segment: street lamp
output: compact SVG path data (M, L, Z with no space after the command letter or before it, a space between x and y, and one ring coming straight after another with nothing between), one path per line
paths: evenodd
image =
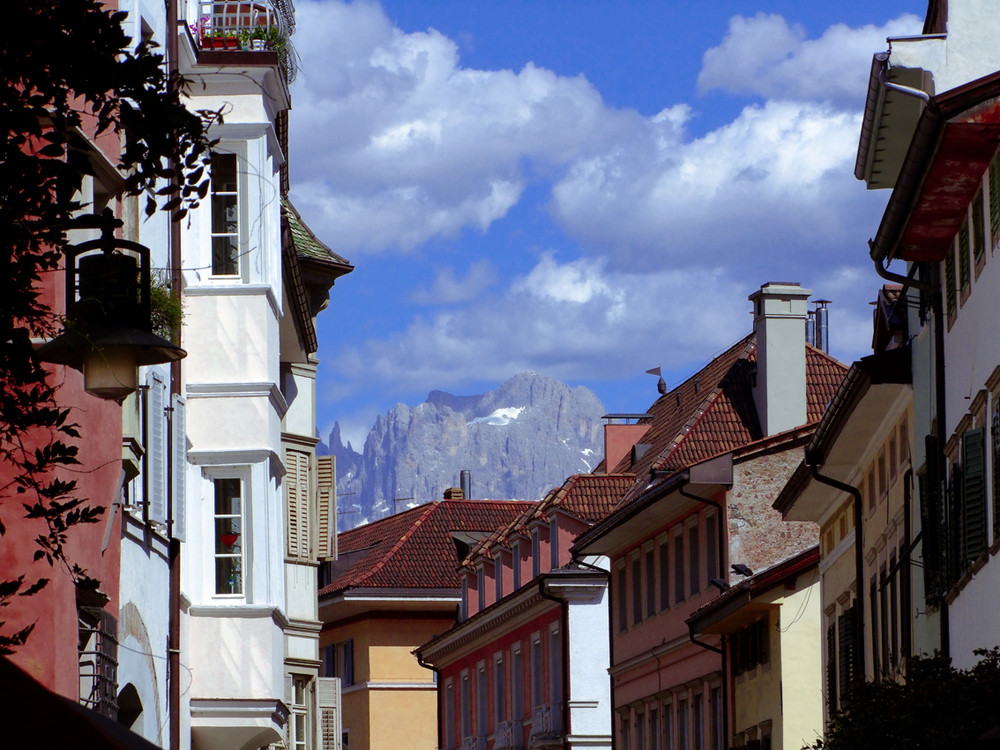
M152 332L150 309L150 250L143 245L114 237L115 226L119 224L106 209L100 238L71 246L66 250L66 325L63 334L36 349L36 356L42 361L69 366L84 372L84 389L93 395L120 403L138 387L137 367L179 360L187 354L178 346Z

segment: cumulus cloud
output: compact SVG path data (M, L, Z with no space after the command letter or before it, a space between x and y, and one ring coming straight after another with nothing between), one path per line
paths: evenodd
M863 100L872 53L885 50L887 37L920 34L922 20L915 15L905 14L881 26L868 25L858 28L837 24L829 28L817 39L807 39L805 30L799 25L790 24L780 15L759 13L753 17L735 16L730 20L728 31L721 44L706 51L703 57L703 66L698 78L698 88L703 92L715 89L737 94L756 95L771 99L820 100L835 102L857 108Z
M377 4L305 1L297 3L298 29L295 41L302 57L301 72L293 92L296 105L292 117L294 196L297 205L334 248L351 255L388 249L411 249L434 237L451 237L466 226L484 231L518 201L525 187L525 166L537 160L543 167L568 163L593 144L610 142L626 134L629 122L640 120L637 114L606 109L599 94L584 77L563 77L529 63L521 70L484 71L461 67L455 42L434 31L406 34L393 27Z
M418 304L455 304L477 299L496 279L496 270L487 259L480 259L469 266L467 274L463 277L458 276L453 268L448 267L438 270L432 285L429 289L415 291L410 298Z

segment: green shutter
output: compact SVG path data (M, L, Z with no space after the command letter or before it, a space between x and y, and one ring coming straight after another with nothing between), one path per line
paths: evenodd
M985 452L985 431L981 427L965 432L962 437L963 490L962 495L962 556L965 563L970 563L984 553L987 547L986 532Z
M946 312L949 316L954 313L956 308L956 292L955 273L954 250L953 246L949 245L946 251L944 262Z
M973 220L973 254L977 264L981 261L984 256L985 248L984 203L982 190L978 190L972 204Z
M996 244L997 238L1000 233L1000 152L991 163L989 171L989 203L992 244Z
M959 234L959 286L962 290L969 286L971 278L970 274L969 241L969 224L967 218L962 225Z

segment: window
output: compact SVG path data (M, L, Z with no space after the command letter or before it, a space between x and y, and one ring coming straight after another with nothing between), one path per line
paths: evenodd
M896 567L897 556L895 549L890 553L889 566L889 594L891 622L890 627L890 663L895 667L899 658L899 638L898 634L899 624L899 600L897 583L899 572Z
M617 569L617 601L618 631L621 632L625 631L627 627L627 597L626 574L624 564Z
M469 679L469 675L467 671L463 671L461 675L460 709L461 723L461 730L463 739L471 736L471 689Z
M684 563L683 532L679 532L673 536L674 558L674 599L675 603L683 602L685 596Z
M531 662L530 666L531 674L531 699L533 707L538 707L544 704L543 691L543 676L542 645L540 635L535 635L531 642Z
M554 570L559 568L559 546L557 542L557 523L555 519L552 519L550 526L549 534L550 550L550 569Z
M677 719L678 737L679 749L686 750L690 747L689 736L688 707L688 702L686 697L680 697L677 702Z
M308 741L310 736L309 725L309 712L308 714L310 680L308 676L294 675L290 678L292 683L291 692L291 702L288 725L289 750L308 750L312 743Z
M949 317L955 313L957 299L955 281L955 271L954 248L950 244L946 249L944 261L944 273L945 293L946 313Z
M480 564L477 569L476 575L477 577L477 612L485 608L485 572L482 564Z
M346 687L354 684L353 654L353 639L349 639L342 642L328 645L323 648L323 655L322 676L340 678L342 685Z
M503 658L501 654L497 654L494 658L493 670L494 710L494 726L498 725L505 720L505 678Z
M211 162L211 218L212 276L239 276L240 234L238 158L236 154L226 153L214 153Z
M646 579L645 583L646 595L646 611L647 617L652 617L656 611L656 582L655 575L656 571L655 562L655 551L651 546L645 553L645 573Z
M991 235L991 244L995 245L1000 237L1000 152L994 158L990 165L989 172L989 200Z
M709 696L710 750L723 750L722 704L722 698L721 687L711 687Z
M897 446L895 434L890 434L888 454L889 476L890 482L895 480L897 472Z
M637 553L632 559L631 564L632 592L632 616L633 624L639 624L642 620L642 587L640 558Z
M503 580L502 553L497 552L494 559L494 578L495 600L498 601L503 597L503 590L502 586Z
M870 577L869 586L869 602L871 623L870 634L870 642L872 657L873 672L877 681L881 675L880 654L879 648L878 609L878 601L877 580L874 574Z
M549 633L549 677L550 697L549 702L554 704L562 702L562 651L558 627L553 626Z
M887 491L887 477L885 453L883 449L879 454L877 459L878 475L878 489L880 497L884 497Z
M664 539L659 546L659 564L660 568L659 572L660 576L659 584L660 606L661 611L670 607L669 594L669 566L669 545L668 540Z
M619 718L619 728L622 750L630 750L629 716L627 712L623 712Z
M695 524L690 526L688 530L689 540L688 550L689 554L689 574L690 594L697 594L700 590L700 574L699 555L700 551L699 542L699 529L696 520Z
M656 705L650 705L648 709L649 725L649 744L650 750L660 750L660 730L658 709Z
M769 641L770 635L768 625L769 620L766 616L762 619L758 620L733 634L730 639L731 658L733 673L737 675L754 669L760 665L768 663L769 659Z
M77 610L78 616L78 670L80 703L90 709L115 720L118 714L117 691L117 651L118 639L117 620L111 613L100 607L79 606Z
M523 690L522 653L520 643L516 643L512 648L511 669L511 705L513 719L518 720L522 719L524 714L523 697Z
M484 735L488 732L487 687L487 677L485 664L481 662L477 668L476 703L476 712L477 716L476 735Z
M965 432L962 436L962 479L961 483L962 505L962 550L963 558L966 563L972 563L987 550L986 530L985 453L985 430L980 427Z
M538 529L536 528L531 533L532 574L533 579L540 574L540 542Z
M692 698L692 733L693 746L700 749L704 747L704 740L703 735L704 731L703 724L703 715L704 711L703 696L701 693L695 693Z
M521 542L515 542L513 549L512 563L513 583L513 590L518 590L521 586Z
M706 551L707 577L709 580L720 577L719 564L719 545L717 521L717 517L713 514L706 516Z
M867 490L868 490L869 512L873 512L876 504L876 494L875 471L874 466L869 469L868 475Z
M1000 539L1000 399L993 395L992 404L992 416L991 420L992 440L991 448L993 476L993 534L994 542Z
M885 563L881 564L879 578L880 635L881 658L884 674L888 675L891 671L891 664L889 656L889 621L887 568Z
M855 649L859 647L863 648L863 644L857 644L856 610L853 605L838 616L838 680L839 684L838 703L842 706L844 698L848 695L855 678L856 658Z
M635 742L637 750L646 750L645 727L645 716L641 711L635 713L636 743Z
M970 284L970 242L969 223L967 218L960 228L958 239L959 265L959 287L964 291Z
M445 745L447 750L455 747L454 728L454 686L450 678L446 683L445 687L444 710L444 727Z
M220 595L242 595L244 591L244 546L242 534L244 506L242 498L243 481L238 478L216 478L214 482L215 584L215 594Z
M663 750L674 750L674 736L673 731L674 727L673 716L673 707L672 703L667 703L663 705L662 733L663 737L662 746Z
M835 714L838 705L837 676L837 635L835 622L831 621L827 627L826 636L826 681L827 715L829 719Z

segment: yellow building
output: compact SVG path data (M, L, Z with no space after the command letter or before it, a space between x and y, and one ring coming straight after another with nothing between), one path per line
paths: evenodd
M734 748L758 747L762 750L797 750L820 736L824 727L821 688L821 609L819 587L819 549L814 546L738 583L695 612L687 621L692 639L721 634L726 657L726 680Z
M922 580L911 572L912 531L917 511L911 501L914 478L910 463L913 410L909 349L897 348L867 357L853 364L806 449L805 458L773 505L789 520L811 520L820 523L820 564L823 615L824 689L827 719L840 705L854 680L894 679L902 673L906 657L922 649L917 644L927 642L920 632L935 630L927 622L927 612L918 613L911 602L922 601Z
M342 690L342 733L344 750L432 750L439 747L437 720L437 685L434 672L419 665L413 650L454 626L462 595L458 564L472 544L518 517L528 504L515 501L466 500L459 498L430 503L338 535L338 560L323 567L318 610L323 626L320 638L323 677L340 677Z

